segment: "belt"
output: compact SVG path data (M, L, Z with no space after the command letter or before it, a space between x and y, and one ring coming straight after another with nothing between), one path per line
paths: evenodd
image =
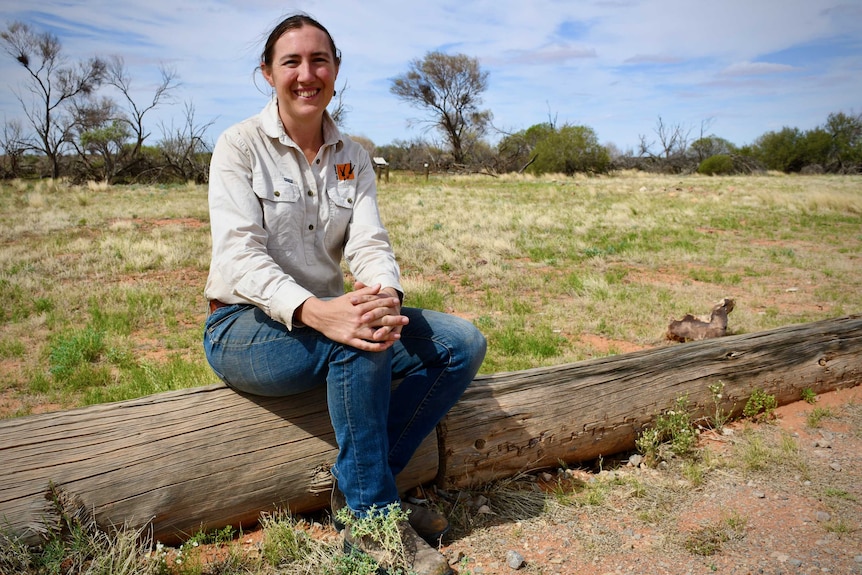
M218 309L225 307L233 304L227 304L222 302L218 300L209 300L209 308L210 314L214 313Z

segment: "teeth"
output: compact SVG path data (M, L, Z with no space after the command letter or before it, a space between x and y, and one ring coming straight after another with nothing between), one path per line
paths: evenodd
M301 91L297 91L298 96L303 97L310 97L314 96L317 92L317 90L299 90Z

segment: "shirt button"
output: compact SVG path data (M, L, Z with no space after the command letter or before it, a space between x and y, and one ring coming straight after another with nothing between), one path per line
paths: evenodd
M309 230L313 230L314 229L314 225L312 224L313 225L309 225L308 228Z
M348 198L347 201L348 204L352 204L353 203L353 199L352 198Z
M274 194L275 197L279 197L280 196L280 192L279 191L275 191Z
M308 196L312 197L314 194L314 192L310 190L308 190L307 193Z
M320 164L320 160L321 161L318 157L318 159L316 159L315 163L318 164Z

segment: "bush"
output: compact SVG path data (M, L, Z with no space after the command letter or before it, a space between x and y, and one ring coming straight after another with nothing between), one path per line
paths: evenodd
M706 175L728 175L736 172L733 159L728 154L718 154L705 159L700 164L698 168L698 173Z

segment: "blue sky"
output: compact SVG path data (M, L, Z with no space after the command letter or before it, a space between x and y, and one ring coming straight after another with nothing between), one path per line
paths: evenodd
M659 115L666 124L690 128L692 139L700 135L701 127L738 145L751 143L764 132L789 126L807 130L823 124L830 112L862 113L862 0L592 0L396 0L277 2L266 0L44 0L40 1L4 0L0 5L0 26L16 19L58 35L69 58L122 55L133 78L134 95L142 102L152 95L160 63L175 69L181 82L173 103L149 115L152 144L160 137L160 127L183 122L183 103L193 102L198 123L214 122L208 135L212 142L225 127L258 112L269 97L268 86L254 72L265 35L284 16L300 9L321 21L331 32L344 57L337 86L346 82L347 133L365 136L379 145L421 137L438 138L410 119L423 118L423 113L398 100L389 90L391 79L407 70L409 62L435 50L477 57L490 77L482 108L492 110L495 128L511 133L548 120L592 127L602 143L612 143L622 150L635 148L642 134L652 140ZM0 52L0 120L23 117L14 91L25 96L23 70L11 57Z

